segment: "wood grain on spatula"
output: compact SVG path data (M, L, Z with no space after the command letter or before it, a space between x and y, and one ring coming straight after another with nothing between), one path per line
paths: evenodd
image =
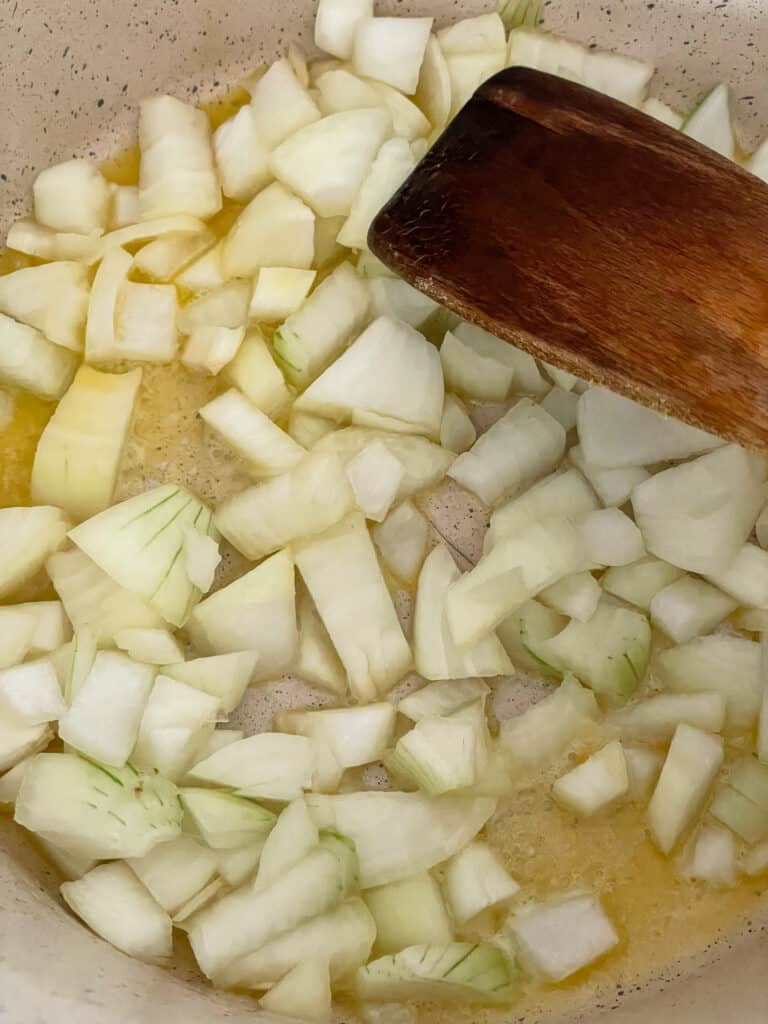
M402 277L455 312L507 340L578 375L751 447L768 448L768 187L734 163L630 107L568 81L527 69L512 67L483 84L373 223L369 239L371 250Z

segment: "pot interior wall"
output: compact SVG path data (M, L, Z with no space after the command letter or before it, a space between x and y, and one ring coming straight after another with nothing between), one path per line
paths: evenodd
M310 48L313 4L299 0L230 0L228 4L199 0L6 0L0 22L4 53L0 68L0 116L4 140L0 177L0 231L28 209L29 187L38 169L75 154L102 159L122 148L135 132L137 101L155 90L205 102L230 87L248 70L275 57L291 40ZM251 999L211 991L182 956L173 971L149 967L130 960L96 938L59 907L57 877L11 824L0 821L0 1021L35 1024L39 1021L85 1024L152 1024L170 1019L200 1024L215 1015L234 1022L255 1020ZM768 82L762 59L768 48L768 14L760 14L760 0L676 0L570 3L547 0L544 24L575 39L653 59L659 68L653 91L682 110L688 108L702 91L720 79L732 82L743 144L750 148L768 125ZM660 1019L669 1024L713 1024L728 1020L751 1024L766 1020L765 935L762 922L752 919L743 931L700 953L694 961L676 964L641 986L629 977L622 989L599 992L589 1004L571 1002L554 1014L561 1020L594 1020L605 1010L617 1024ZM477 0L390 0L376 4L379 13L437 13L444 22L489 8ZM513 1009L504 1014L473 1014L464 1019L505 1024L519 1018ZM453 539L459 543L473 531L471 516L465 516ZM455 508L445 512L456 523Z

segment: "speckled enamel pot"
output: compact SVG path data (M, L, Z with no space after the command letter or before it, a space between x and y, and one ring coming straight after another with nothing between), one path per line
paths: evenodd
M2 128L0 167L0 230L27 209L32 176L42 167L75 154L102 158L122 148L134 134L138 99L159 89L203 101L226 89L246 71L273 57L291 40L309 47L314 6L309 0L55 0L2 0L0 7L0 124ZM248 998L211 991L182 956L173 971L133 962L92 935L60 907L52 872L5 819L0 824L0 1021L4 1024L206 1024L215 1018L244 1023L267 1019ZM576 39L655 60L660 70L657 89L662 98L684 109L708 86L723 78L733 83L743 144L749 147L768 126L768 7L760 0L545 0L545 23ZM602 992L592 1006L572 1006L559 1021L596 1021L605 1015L618 1024L764 1024L768 1019L768 936L755 916L742 935L728 936L693 962L678 962L632 992ZM443 22L489 7L480 0L378 0L379 13L437 14ZM496 1018L499 1024L520 1020L513 1010Z

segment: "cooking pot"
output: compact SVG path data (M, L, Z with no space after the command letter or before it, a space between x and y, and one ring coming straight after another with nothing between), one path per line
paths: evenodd
M0 230L28 209L31 180L42 167L74 155L106 158L135 138L137 101L159 90L201 103L221 94L252 68L275 57L292 41L311 50L314 3L307 0L47 0L4 0L0 23L0 124L4 125L0 167ZM276 1019L258 1011L252 998L211 990L183 952L172 969L143 965L99 940L64 910L57 894L59 878L7 818L0 820L0 1021L16 1024L166 1024L170 1021L197 1024L219 1018L252 1024ZM683 111L707 88L721 79L733 84L742 145L751 149L768 127L768 79L764 59L768 46L768 13L759 0L592 0L546 0L544 26L580 41L650 59L659 67L653 91ZM748 920L716 938L690 936L687 946L638 977L613 973L609 982L578 984L526 1012L525 1020L595 1021L609 1016L612 1024L659 1020L667 1024L755 1024L768 1020L768 914L756 890ZM443 23L490 8L481 0L377 0L377 14L433 14ZM465 1012L445 1007L429 1018L450 1024L453 1017L498 1024L521 1020L519 1009ZM470 542L474 523L464 507L457 532L457 508L442 509L459 547ZM266 717L257 692L250 716L251 724ZM338 1019L350 1021L354 1012L344 1010Z

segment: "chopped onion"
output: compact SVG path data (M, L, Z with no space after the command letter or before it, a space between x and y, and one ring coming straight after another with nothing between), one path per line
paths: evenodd
M676 643L684 643L703 633L709 633L737 608L737 602L721 591L699 579L687 575L659 591L653 598L650 605L651 622Z
M447 716L467 705L479 701L484 703L489 691L488 685L479 678L431 683L401 699L397 705L397 710L416 723L426 717Z
M429 538L429 524L426 519L410 501L404 501L389 513L384 520L373 528L372 533L373 539L387 568L398 578L409 585L415 582L425 557Z
M351 58L357 24L362 20L373 16L373 0L319 0L315 23L315 42L318 48L328 53L345 60Z
M447 63L440 44L434 35L430 35L425 51L415 98L417 102L428 118L435 130L441 130L448 121L451 111L452 86Z
M90 362L106 361L119 358L116 330L116 309L119 296L126 282L132 263L132 257L122 248L118 246L110 249L105 255L96 273L92 286L89 304L85 340L85 359Z
M259 133L257 122L252 105L245 105L231 118L221 124L213 134L213 145L218 173L223 193L226 197L240 201L249 200L262 188L267 185L271 177L268 165L269 150Z
M203 594L208 593L213 585L216 570L222 560L217 541L213 537L202 534L191 528L187 528L184 535L184 562L187 575L195 588Z
M137 766L155 770L167 778L177 782L194 763L201 746L213 732L218 708L218 700L196 688L159 674L152 688L142 716L132 760Z
M115 333L116 349L110 357L160 363L170 362L176 353L177 339L176 323L177 303L177 294L174 286L137 283L128 281L123 286L118 296L115 311Z
M222 264L222 255L224 247L224 240L221 240L176 276L176 283L181 287L195 294L207 291L218 287L224 283Z
M748 543L741 548L732 562L722 571L708 575L709 580L727 594L736 600L739 604L753 606L764 609L768 608L768 552L753 544Z
M730 113L730 97L728 87L723 83L713 88L695 110L685 121L682 126L683 133L731 160L735 159L735 141Z
M539 593L539 601L563 615L576 619L581 622L587 622L595 612L602 594L601 586L589 572L584 571L564 578Z
M483 556L474 568L455 582L449 590L446 601L446 612L453 640L461 647L474 643L493 630L506 617L539 592L562 578L584 570L589 565L580 532L569 520L546 519L497 544L489 553Z
M110 183L111 206L108 226L111 231L137 222L140 218L139 193L138 185L115 185Z
M452 858L446 867L445 882L447 896L453 919L460 927L487 909L507 903L521 888L504 868L491 848L483 841L475 840Z
M552 471L560 460L565 449L565 432L560 424L547 413L528 399L523 399L482 435L471 449L458 457L447 474L459 484L476 495L487 506L492 506L506 493L513 492Z
M272 150L291 135L320 118L320 113L306 88L300 83L290 63L285 57L271 65L264 75L260 77L251 91L251 108L258 136L268 150Z
M45 265L24 268L0 277L0 311L18 321L38 329L48 340L77 352L82 350L90 289L87 270L82 264L71 261L59 261Z
M0 710L0 771L4 772L12 768L25 759L45 749L53 738L53 731L47 723L36 725L28 725L22 722L7 710Z
M57 506L76 521L81 521L107 508L112 502L121 460L142 379L141 369L124 374L107 374L82 365L44 430L37 447L30 484L30 493L35 502Z
M664 760L664 753L648 747L634 746L623 744L629 779L628 799L632 802L647 802L657 782Z
M636 606L646 612L650 611L652 601L656 594L684 576L682 569L649 555L629 565L612 567L604 574L601 581L604 591Z
M213 247L215 237L212 232L206 230L199 233L168 233L160 236L142 247L134 258L133 267L153 281L169 283L190 264Z
M578 413L579 438L586 463L609 469L643 466L669 460L679 460L706 452L723 444L719 438L669 417L664 416L621 396L600 388L590 388L580 397Z
M352 488L357 506L367 519L381 522L386 516L398 492L403 478L403 466L384 444L375 440L350 460L346 467L346 474Z
M573 619L563 631L539 645L545 660L558 668L572 672L609 702L620 702L633 694L645 677L651 650L651 630L647 619L639 613L603 600L587 623Z
M715 692L663 694L639 701L615 712L611 717L611 721L621 732L622 736L648 742L665 742L671 739L678 725L682 722L702 730L713 733L721 731L725 722L726 704L722 695Z
M139 121L139 144L141 152L139 199L142 220L149 220L155 217L188 214L205 220L221 208L221 191L215 168L208 118L205 112L166 95L150 98L141 103Z
M303 458L291 471L242 492L225 501L216 512L215 521L224 536L249 559L257 560L296 540L321 533L339 521L353 508L354 498L340 459L334 454L313 453Z
M696 837L688 860L684 867L683 872L686 877L705 882L717 886L734 886L737 881L736 844L733 835L729 830L704 825L699 831Z
M68 525L59 509L46 506L28 508L12 507L0 509L0 598L12 593L41 569L48 558L64 544Z
M22 610L25 606L21 605L0 608L0 669L4 669L21 663L29 652L37 626L35 616Z
M167 630L155 629L128 628L118 631L114 637L116 646L134 660L147 664L159 666L176 662L183 660L183 652L177 640Z
M181 836L176 839L156 847L145 856L128 860L127 864L161 907L168 913L173 914L206 886L217 872L217 855L190 837Z
M118 768L125 765L135 745L143 712L151 689L155 672L152 667L135 662L123 654L103 651L97 654L90 671L75 695L69 708L59 721L59 735L64 742L90 758Z
M24 725L33 726L57 720L65 713L65 707L55 671L50 659L40 659L0 671L0 704Z
M376 558L375 550L361 515L354 513L320 537L296 544L296 563L347 672L352 693L360 702L369 702L393 687L411 669L412 657Z
M305 300L314 282L316 275L315 270L301 270L293 268L264 268L259 271L248 314L251 319L269 323L281 322L295 312Z
M375 157L366 176L357 190L350 207L348 216L338 236L339 244L351 248L366 249L369 229L374 218L414 168L416 163L408 141L402 138L394 138L383 143Z
M445 944L409 946L393 956L386 956L372 962L357 972L355 983L358 999L378 1002L407 1002L413 1000L445 1003L449 1005L508 1003L515 995L518 978L516 969L497 946L487 943L468 943L453 942Z
M391 131L391 115L380 108L363 108L330 115L301 129L281 143L269 158L270 169L277 179L304 199L318 215L324 217L348 215L379 150Z
M555 385L541 402L541 406L562 425L566 433L576 426L577 418L577 410L579 399L575 393L563 389Z
M477 437L476 429L463 403L453 395L447 394L445 398L440 430L440 442L443 447L458 454L462 453L470 449L475 442Z
M315 756L312 742L303 736L294 736L277 733L260 733L229 745L197 764L189 771L188 778L194 782L231 788L240 796L256 799L288 801L297 799L311 784Z
M402 464L404 472L396 499L402 500L439 483L454 459L454 455L423 437L364 428L348 428L343 430L327 432L323 438L315 444L314 450L329 453L337 453L345 464L372 442L380 441Z
M559 982L608 953L619 943L619 937L598 899L590 895L579 895L555 903L532 905L514 915L511 926L525 961L550 981Z
M279 368L274 361L272 354L261 332L257 329L251 329L246 335L233 360L226 366L224 376L258 409L273 419L280 415L291 402L292 395Z
M598 503L593 492L579 471L575 469L567 469L547 477L524 492L493 511L489 528L484 539L484 553L488 553L499 540L515 536L530 526L551 515L554 509L556 515L569 517L577 521L598 508Z
M472 96L481 84L503 69L505 60L505 51L496 49L491 51L446 54L446 58L452 89L452 114L456 115Z
M580 685L572 676L565 679L559 688L517 717L502 722L500 735L502 743L509 752L513 760L524 768L531 769L556 759L576 740L582 739L592 731L599 714L594 694Z
M46 569L74 627L78 632L89 630L100 645L110 645L116 633L125 628L160 628L165 624L159 613L137 595L119 585L79 549L72 549L51 555L46 565Z
M221 790L186 787L179 791L180 802L185 812L185 830L200 837L213 850L230 850L257 843L261 843L274 826L275 815L252 801Z
M36 221L57 232L68 232L85 235L106 228L109 202L109 191L107 182L89 160L73 159L50 167L38 174L33 185L33 195Z
M381 427L403 432L436 436L439 432L444 396L442 375L438 352L416 331L405 324L381 316L364 331L347 351L308 387L296 402L296 408L340 421L351 420L357 424Z
M222 270L226 278L251 276L262 267L291 267L308 270L313 262L315 217L311 209L279 182L275 182L258 193L244 209L224 240L221 256Z
M494 12L464 19L438 31L437 38L444 53L448 56L455 54L472 53L496 50L506 51L506 32L500 15Z
M345 768L359 767L380 760L394 739L396 708L388 702L378 702L364 706L283 712L276 716L276 723L280 730L301 735L313 740L327 743L340 767Z
M417 785L419 789L433 797L474 786L487 766L488 735L483 702L460 709L448 716L421 718L412 729L400 738L384 762L389 772Z
M316 1024L328 1024L332 1016L332 1000L328 960L321 955L318 959L308 958L295 966L260 999L260 1007L267 1012Z
M392 127L395 135L412 143L411 150L416 162L424 154L419 152L419 146L427 145L426 137L430 132L430 123L416 104L396 89L380 81L373 81L369 84L374 90L379 100L389 112L392 119Z
M254 477L276 476L294 469L306 455L305 450L235 389L231 389L200 408L199 415L247 464L250 472Z
M375 949L378 954L397 952L408 946L429 942L441 943L450 942L452 935L451 921L438 884L428 872L422 872L412 877L369 889L365 892L365 902L376 924L376 938Z
M498 676L510 674L513 668L499 640L494 633L490 633L471 646L459 648L452 639L445 611L446 595L451 585L461 576L448 549L439 544L428 556L420 572L414 612L413 639L416 670L422 677L432 680Z
M245 326L233 328L218 326L204 326L194 328L187 339L180 361L190 370L204 372L215 376L234 359L245 337L246 331Z
M628 770L622 744L618 741L613 741L556 780L552 788L553 796L560 804L582 816L589 816L603 810L616 802L628 792L629 786Z
M362 328L369 306L369 291L348 263L343 262L315 289L298 311L289 317L275 335L275 351L290 381L300 387L305 387L342 353L352 337Z
M580 525L581 531L587 554L590 560L600 565L609 566L627 565L635 562L645 554L642 535L631 519L617 508L607 508L589 513Z
M494 799L453 796L431 799L421 794L386 791L371 791L330 796L309 795L307 801L318 827L335 829L355 843L360 869L360 887L365 889L410 877L433 867L460 850L472 840L494 812L497 803Z
M74 375L77 363L76 354L51 342L37 329L18 322L0 312L0 382L16 386L29 391L44 399L53 400L59 399L67 389Z
M295 610L295 586L293 561L286 551L277 553L232 583L209 596L193 610L187 626L193 645L201 654L226 654L250 650L259 652L255 680L272 679L288 667L296 653L298 643Z
M61 895L72 911L76 914L98 935L129 956L151 963L162 963L172 956L172 925L168 914L161 908L127 865L119 862L96 866L78 880L65 882L60 886Z
M178 627L185 623L191 607L199 597L187 573L183 554L186 529L192 528L204 534L212 532L212 513L189 493L172 485L166 485L146 492L112 507L83 523L70 532L70 539L119 584L140 595L170 623Z
M652 117L673 128L678 129L682 127L684 120L683 116L681 115L671 107L657 98L653 97L648 97L643 103L641 108L643 112Z
M369 289L371 297L371 312L373 317L386 316L402 321L418 329L422 328L440 307L428 296L418 291L403 280L389 277L374 277L369 282Z
M683 723L677 727L658 782L648 809L648 818L652 836L656 844L663 853L669 854L699 809L722 763L723 757L723 746L722 739Z
M568 457L571 463L581 471L599 497L602 504L607 507L621 507L629 500L635 487L649 479L650 473L641 466L612 469L605 469L586 462L581 445L576 445L569 450Z
M502 362L491 353L470 345L448 330L440 347L440 352L446 386L472 400L492 402L503 402L511 390L515 368Z
M298 598L297 607L299 642L298 653L291 667L291 672L306 682L344 698L347 693L347 677L344 669L311 597L302 585Z
M89 264L97 261L99 252L99 240L102 233L100 229L87 235L71 233L58 233L35 222L27 219L22 219L11 225L6 238L6 246L10 249L45 260L64 261L81 260Z
M259 657L256 651L242 651L234 653L195 659L185 662L181 661L173 664L166 664L163 670L164 675L193 687L216 698L222 711L226 713L232 712L239 704L255 672ZM229 732L219 731L215 734L223 745L235 742L243 736L234 730ZM209 743L206 748L209 753L213 753Z
M373 17L360 20L357 24L354 38L352 59L355 73L387 83L407 95L412 95L416 92L420 70L433 22L432 18Z
M724 570L736 556L752 530L762 503L762 487L766 470L765 459L736 446L731 445L657 474L634 489L632 496L634 514L648 551L685 570L709 575Z

